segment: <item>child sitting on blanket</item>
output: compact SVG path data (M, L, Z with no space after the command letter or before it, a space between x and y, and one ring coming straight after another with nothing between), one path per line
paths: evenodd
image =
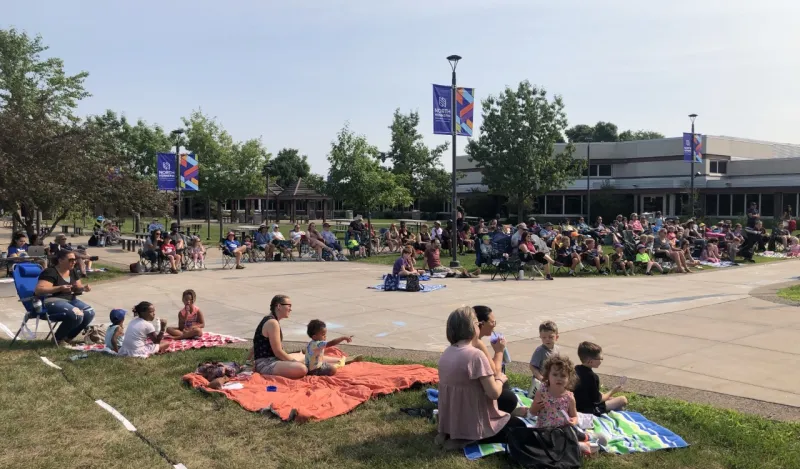
M614 387L606 394L600 393L600 383L599 378L593 370L601 365L603 360L601 347L591 342L584 341L578 345L578 354L581 364L575 367L578 380L574 393L577 412L600 415L610 411L623 409L628 403L626 396L612 397L622 389L622 384Z
M182 293L182 301L185 306L178 312L178 327L173 327L167 328L166 332L174 339L188 339L202 336L205 324L203 314L196 305L196 294L194 290L188 289Z
M144 301L134 306L133 311L136 318L132 320L126 331L123 341L118 354L120 356L146 358L151 355L164 352L170 344L162 342L167 323L165 319L160 319L160 331L156 334L154 326L152 322L155 317L155 307L149 302ZM148 338L153 342L150 344L146 343Z
M790 240L791 244L789 249L785 256L789 257L800 257L800 240L796 237L791 237Z
M315 319L310 321L307 327L307 334L312 339L307 345L305 352L305 364L308 370L308 375L317 376L332 376L336 374L337 369L347 363L355 361L360 361L360 355L346 362L344 358L330 357L325 357L324 353L326 348L333 347L343 342L351 343L353 336L343 336L330 341L326 341L327 331L326 324L320 320Z
M110 320L112 324L106 331L105 340L105 346L106 348L115 352L119 352L124 339L123 329L123 325L126 314L126 311L122 309L113 309L110 313Z
M530 408L530 415L537 415L536 428L559 428L579 425L575 398L571 390L576 381L575 367L567 356L555 355L546 360L542 372L544 378L541 386L534 395L532 404ZM586 441L579 442L581 450L584 454L591 454L592 449ZM588 440L588 434L583 437Z

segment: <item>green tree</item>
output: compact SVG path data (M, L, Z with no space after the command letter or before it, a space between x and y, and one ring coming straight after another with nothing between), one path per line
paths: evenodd
M74 111L79 101L91 95L84 89L84 82L89 73L84 71L70 76L65 73L63 60L54 57L42 59L41 54L49 49L43 43L41 36L30 37L27 33L12 28L7 30L0 30L0 110L9 111L17 115L31 117L35 115L57 120L77 122Z
M315 190L319 193L323 195L327 195L328 191L326 179L322 176L318 174L314 173L310 173L304 178L304 182L311 188Z
M306 155L300 155L299 150L291 148L285 148L280 150L275 158L268 162L271 168L270 177L274 179L278 185L284 188L293 183L299 178L306 178L310 173L310 164L308 163Z
M618 131L618 127L614 124L610 122L599 121L594 127L593 138L593 142L615 142L619 140Z
M333 143L328 158L330 165L327 187L328 194L341 201L347 206L360 210L369 211L382 205L389 206L408 206L413 200L408 190L399 184L394 174L380 165L378 149L367 142L366 137L354 134L346 124Z
M144 176L155 176L156 157L159 152L170 152L175 143L160 125L150 125L141 120L136 121L136 125L131 125L124 115L120 115L108 109L104 115L90 117L90 121L105 131L111 140L113 151L125 157L135 173Z
M655 131L642 130L634 131L630 130L626 130L619 134L619 141L632 141L641 140L662 139L666 137L662 134Z
M392 144L390 150L385 157L392 162L392 172L397 178L398 182L406 188L415 199L438 199L447 198L450 191L449 184L446 179L447 173L443 169L441 162L441 155L449 147L448 142L431 149L424 142L423 137L418 130L420 118L419 113L413 111L406 115L396 108L390 128Z
M561 188L580 177L586 161L571 158L575 148L570 143L559 153L555 153L555 144L567 125L562 97L556 95L550 102L544 89L532 85L527 81L522 81L515 91L509 87L499 97L489 96L483 103L483 120L480 139L470 141L467 147L467 156L482 170L483 180L491 192L508 197L510 203L516 206L519 221L523 219L524 209L538 196Z
M197 154L199 166L199 195L217 203L219 213L222 204L229 200L244 198L248 196L265 192L265 181L261 174L265 162L270 156L259 138L240 143L234 142L232 138L216 120L205 115L200 111L195 111L187 118L183 118L186 129L186 148ZM219 216L220 225L223 217Z
M574 143L585 142L594 142L594 127L584 124L580 124L570 128L565 131L565 133L570 142Z

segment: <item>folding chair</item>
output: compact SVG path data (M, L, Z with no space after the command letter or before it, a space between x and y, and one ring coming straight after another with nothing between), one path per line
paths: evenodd
M41 298L37 298L33 295L38 282L38 278L42 271L41 265L33 263L22 263L17 265L13 272L14 283L17 294L26 311L20 327L12 340L10 347L11 347L25 328L29 319L36 319L36 325L33 332L34 336L38 330L39 320L43 319L47 321L49 332L47 338L52 337L54 343L58 348L58 344L55 338L53 323L47 311L43 307Z
M235 264L235 256L227 248L224 243L225 239L221 239L218 246L221 251L222 255L221 257L223 265L222 268L225 269L229 268L232 269Z

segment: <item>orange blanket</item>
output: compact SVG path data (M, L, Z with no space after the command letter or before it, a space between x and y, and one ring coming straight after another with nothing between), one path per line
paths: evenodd
M309 376L299 380L292 380L280 377L270 376L266 377L256 373L242 383L243 389L229 390L225 389L215 390L208 388L208 381L195 373L186 374L182 379L193 387L209 392L218 392L235 401L247 410L255 412L268 410L279 416L283 420L293 420L297 422L304 422L308 420L322 420L344 414L374 396L388 394L408 388L417 383L432 384L438 383L438 370L420 365L384 365L368 362L351 363L338 371L333 377ZM266 386L277 386L277 392L266 392Z

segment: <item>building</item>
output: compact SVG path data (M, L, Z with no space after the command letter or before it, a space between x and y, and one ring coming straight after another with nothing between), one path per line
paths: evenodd
M684 161L682 137L642 141L599 143L578 143L573 158L586 159L588 150L590 154L590 175L575 181L560 191L538 197L533 210L536 215L547 217L574 217L586 214L587 181L594 195L602 190L609 191L623 200L621 209L623 214L660 211L666 215L685 216L692 212L688 202L691 182L691 163ZM709 217L736 217L743 216L750 201L758 202L763 217L780 216L788 205L792 207L792 216L797 216L800 203L800 145L775 143L720 136L703 136L701 144L702 163L696 163L694 183L698 198L697 214ZM482 183L481 171L465 155L456 159L456 169L464 175L458 180L457 191L461 199L487 192L489 188ZM564 144L556 144L556 152L562 151Z

